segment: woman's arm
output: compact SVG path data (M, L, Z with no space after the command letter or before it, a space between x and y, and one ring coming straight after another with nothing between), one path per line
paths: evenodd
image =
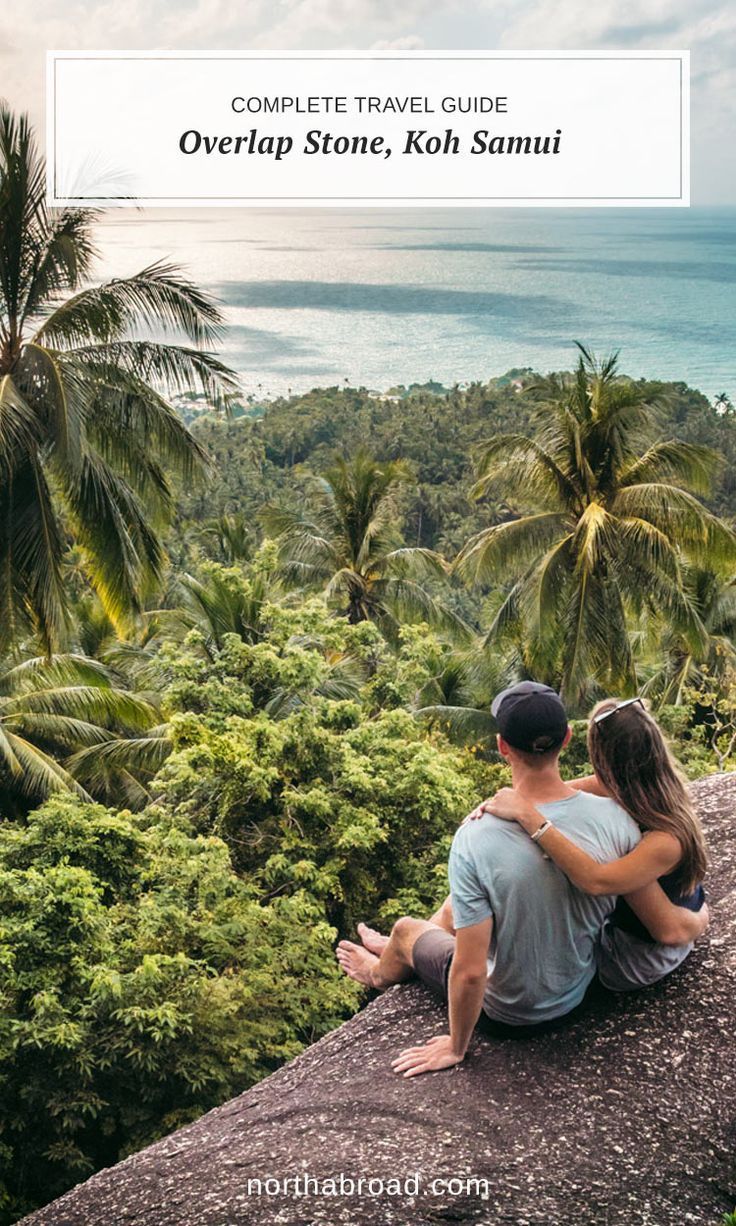
M667 832L654 831L645 835L634 850L621 858L605 863L600 863L551 825L537 841L543 849L577 887L593 895L616 894L629 894L653 882L673 869L680 861L682 853L678 840ZM506 820L515 820L532 836L543 826L546 820L538 810L526 802L510 789L502 789L487 805L489 811Z
M668 945L677 946L689 944L702 935L709 923L709 912L706 903L696 912L673 903L667 896L659 884L655 882L626 896L626 901L655 941Z
M577 791L582 791L606 798L611 796L596 775L590 775L566 782L567 786ZM495 812L492 806L495 797L482 802L468 815L471 820L478 820L487 812ZM504 793L512 789L503 789Z
M569 786L575 790L587 792L602 797L608 798L611 795L595 774L569 781Z

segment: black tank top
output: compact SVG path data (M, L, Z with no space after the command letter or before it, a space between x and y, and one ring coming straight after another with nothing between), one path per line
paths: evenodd
M681 892L677 879L677 869L672 872L659 878L659 884L672 903L692 911L699 911L705 900L705 892L701 884L691 893L686 895ZM630 907L623 897L619 897L610 921L613 925L647 942L657 943Z

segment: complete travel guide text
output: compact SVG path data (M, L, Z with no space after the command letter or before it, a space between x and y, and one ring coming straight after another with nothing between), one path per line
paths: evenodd
M356 111L365 114L432 114L439 110L446 113L506 113L508 109L508 98L504 96L446 96L441 99L438 108L429 97L417 95L395 96L355 96L351 99L346 96L328 96L311 95L306 97L288 96L235 96L230 104L235 113L264 114L348 114L352 102Z

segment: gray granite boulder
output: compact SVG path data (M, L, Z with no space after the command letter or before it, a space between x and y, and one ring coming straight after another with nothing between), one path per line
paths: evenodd
M663 984L634 996L606 1001L564 1031L525 1041L474 1040L467 1062L453 1070L405 1081L393 1076L388 1062L403 1047L445 1029L443 1011L418 984L393 989L262 1083L185 1128L88 1181L26 1219L27 1226L229 1226L262 1223L287 1226L470 1223L524 1226L686 1226L716 1226L736 1204L734 1027L736 1011L736 775L712 777L693 786L711 844L711 930L685 965Z

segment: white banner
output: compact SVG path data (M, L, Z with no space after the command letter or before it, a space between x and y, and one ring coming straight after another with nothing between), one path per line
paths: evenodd
M132 201L148 206L491 206L685 206L689 204L689 56L687 52L81 52L61 51L48 54L47 133L49 202L55 205L129 206Z

